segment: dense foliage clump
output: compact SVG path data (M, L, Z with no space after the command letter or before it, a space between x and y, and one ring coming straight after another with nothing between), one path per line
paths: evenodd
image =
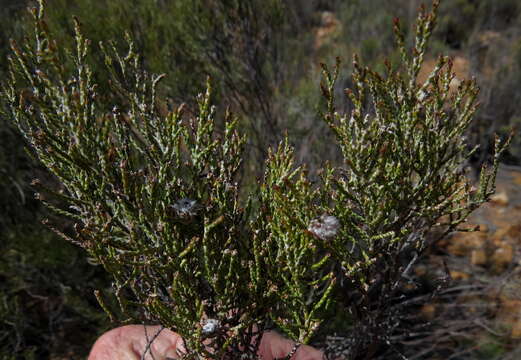
M482 168L478 188L471 187L463 169L474 150L469 152L463 138L476 110L477 87L473 81L463 81L454 93L449 89L454 76L450 59L442 56L426 81L418 84L418 76L436 20L438 2L434 2L432 12L420 9L412 49L408 49L399 21L394 22L399 62L385 64L383 74L361 65L356 56L353 62L353 89L345 92L353 108L346 112L339 110L335 97L339 63L332 72L323 66L324 121L335 137L343 159L337 164L328 164L315 176L310 176L305 166L296 166L294 150L286 139L268 150L263 179L251 193L241 188L239 176L247 137L240 134L238 117L211 106L211 81L191 105L170 106L159 87L165 76L146 72L132 40L127 36L125 52L115 43L98 44L109 79L95 79L91 64L92 47L75 19L75 48L62 48L46 25L42 0L34 11L34 38L19 43L12 41L9 76L2 93L8 113L41 163L54 175L61 185L49 186L46 181L35 181L42 202L74 225L70 228L48 223L59 235L84 248L95 263L101 264L114 277L113 288L119 309L105 302L107 294L97 292L101 306L114 318L159 323L180 333L187 343L186 359L219 358L244 352L247 359L256 357L258 333L274 327L300 343L323 343L327 354L355 359L395 349L394 344L408 336L401 321L409 303L402 286L429 243L427 233L437 228L442 237L453 231L493 193L498 161L507 145L496 140L492 169ZM334 343L328 340L329 331L336 334Z

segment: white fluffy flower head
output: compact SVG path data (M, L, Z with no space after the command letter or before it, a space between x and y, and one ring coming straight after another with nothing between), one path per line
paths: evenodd
M324 240L330 240L334 238L337 234L340 228L340 222L335 216L324 214L319 217L321 218L311 220L311 221L308 227L308 231L318 238Z
M220 324L219 320L215 319L206 319L202 327L202 332L207 335L213 333L219 328Z
M197 203L197 202L198 201L187 198L183 198L179 200L172 206L176 212L178 216L183 217L190 217L195 216L200 207Z

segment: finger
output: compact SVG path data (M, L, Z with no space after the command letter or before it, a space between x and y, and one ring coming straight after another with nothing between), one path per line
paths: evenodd
M293 357L296 360L321 360L325 359L324 354L323 352L313 347L307 345L303 345L299 347L297 351Z
M129 325L110 330L99 338L94 345L89 356L88 360L139 360L143 358L147 359L163 360L167 358L174 359L180 358L178 352L185 352L184 344L182 338L173 331L157 326Z

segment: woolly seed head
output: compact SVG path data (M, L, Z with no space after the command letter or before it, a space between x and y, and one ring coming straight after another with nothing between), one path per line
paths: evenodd
M335 216L324 214L319 217L321 218L311 220L311 221L308 227L308 231L318 238L324 240L330 240L334 238L337 234L340 228L340 222Z
M183 217L188 217L195 216L197 211L200 207L197 203L197 202L198 201L187 198L183 198L179 200L172 206L176 212L178 216Z
M219 328L220 324L219 320L215 319L208 319L206 320L205 320L203 325L202 328L202 333L208 335L213 333Z

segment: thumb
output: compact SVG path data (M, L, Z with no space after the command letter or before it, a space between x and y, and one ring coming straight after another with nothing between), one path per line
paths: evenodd
M259 354L262 360L267 360L284 359L292 353L291 360L320 360L324 359L324 354L319 350L307 345L299 345L295 342L282 336L274 331L268 331L263 334L259 348Z

